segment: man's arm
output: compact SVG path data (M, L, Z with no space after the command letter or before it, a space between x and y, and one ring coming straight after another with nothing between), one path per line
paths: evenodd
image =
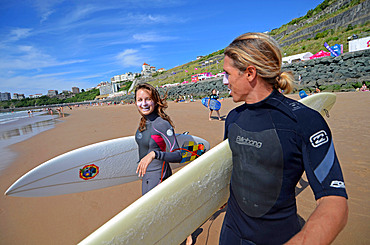
M329 244L334 241L336 237L344 227L346 225L348 217L348 206L346 197L336 196L326 196L317 200L317 206L300 232L298 233L291 239L286 243L287 245L300 244Z

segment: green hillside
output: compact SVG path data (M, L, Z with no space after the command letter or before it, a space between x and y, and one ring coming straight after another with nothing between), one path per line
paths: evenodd
M288 29L293 26L298 26L308 20L315 19L308 24L305 24L291 33L284 36L277 41L282 44L293 34L310 27L318 26L318 28L315 32L316 34L311 38L304 39L286 46L282 45L282 53L286 56L288 56L305 52L310 52L314 54L326 48L322 45L326 42L331 46L335 44L343 44L344 52L348 52L348 42L347 38L355 34L360 38L370 35L370 21L360 25L352 25L350 24L336 28L321 31L319 25L323 22L349 10L364 2L366 0L352 0L352 1L333 12L326 14L326 9L332 7L330 6L338 0L325 0L314 9L308 11L306 15L293 20L277 29L272 30L269 34L275 38ZM208 55L198 60L190 62L153 76L153 78L148 78L144 81L148 82L156 86L172 83L180 83L184 81L191 81L191 75L206 72L212 72L214 75L222 71L223 63L223 54L224 48Z

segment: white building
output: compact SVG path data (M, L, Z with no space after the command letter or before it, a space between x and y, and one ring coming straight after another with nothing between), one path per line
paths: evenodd
M47 96L49 97L53 97L58 95L58 90L48 90Z
M119 89L119 87L117 83L115 82L111 82L113 83L105 83L104 85L100 85L99 88L100 95L104 95L116 93Z
M367 37L359 39L354 39L356 40L349 41L349 52L359 51L361 50L370 49L370 36Z
M156 73L156 68L153 66L148 65L150 64L145 63L142 65L142 69L141 74L144 76L149 76L155 73Z
M38 98L44 96L41 94L36 94L32 95L29 95L29 98Z
M8 92L3 92L5 93L0 92L0 101L4 101L11 100L11 94Z
M307 53L303 53L290 56L286 57L283 57L282 59L283 63L289 63L296 62L300 61L309 60L310 57L314 55L310 52L305 52Z
M136 73L128 72L127 73L120 75L116 75L110 80L113 82L120 82L133 81L135 78L137 74Z
M131 72L127 72L127 73L121 75L121 81L133 81L135 78L136 74L135 74Z

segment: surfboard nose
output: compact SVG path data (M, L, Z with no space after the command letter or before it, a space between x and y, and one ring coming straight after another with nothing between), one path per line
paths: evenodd
M9 196L16 196L16 189L18 189L18 185L16 181L15 183L14 183L5 191L4 195Z
M14 183L5 191L4 195L9 196L26 196L23 194L19 194L23 192L24 192L25 189L29 189L29 183L27 183L24 179L25 176L23 176Z

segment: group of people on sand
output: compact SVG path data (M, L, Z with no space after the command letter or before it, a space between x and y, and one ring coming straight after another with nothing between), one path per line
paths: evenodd
M361 88L359 88L359 91L364 92L368 92L369 90L369 89L366 84L364 81Z
M339 161L336 155L331 132L326 122L319 113L284 96L279 90L289 93L293 87L293 73L281 70L282 56L276 41L268 35L261 33L246 33L236 38L225 50L224 64L223 68L226 73L224 82L230 90L234 102L245 102L228 113L225 123L224 139L228 139L232 153L233 166L228 203L219 239L219 244L328 244L333 241L346 224L348 215L347 195ZM174 131L174 123L164 110L167 108L166 97L162 98L154 87L148 84L139 84L135 91L135 104L141 116L135 139L139 147L139 160L137 173L142 179L142 191L143 195L168 178L172 173L169 162L181 162L181 155ZM295 195L295 188L304 171L314 193L317 206L303 227L298 219ZM190 233L185 244L193 244L193 238ZM218 97L214 90L210 97L214 98Z
M56 107L56 112L58 112L58 116L61 117L65 117L63 106ZM48 110L48 114L53 115L54 113L53 109L51 108L46 109Z
M189 94L191 95L178 96L175 100L174 98L174 102L178 103L179 102L186 102L184 103L194 102L196 101L193 96L193 94Z

